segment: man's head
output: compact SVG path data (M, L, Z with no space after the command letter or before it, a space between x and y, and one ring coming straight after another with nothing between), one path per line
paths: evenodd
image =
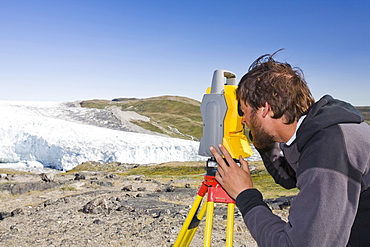
M293 68L287 63L278 62L273 59L275 53L271 55L267 54L260 57L251 65L248 71L241 79L238 86L236 94L238 99L241 103L245 103L255 110L257 110L264 106L268 103L275 119L283 118L285 124L290 124L298 120L308 109L314 102L314 100L303 76L303 72L298 68Z

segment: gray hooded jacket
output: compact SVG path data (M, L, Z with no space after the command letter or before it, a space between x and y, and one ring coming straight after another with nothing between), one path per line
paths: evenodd
M364 122L362 114L349 104L326 95L309 109L306 117L297 131L295 140L288 146L282 143L277 143L265 149L259 151L268 171L277 183L288 189L297 187L300 191L291 204L288 223L282 220L271 212L262 199L262 195L255 189L244 190L236 199L236 203L243 216L244 220L252 235L256 240L259 246L305 246L325 247L356 246L370 246L370 173L370 126ZM284 155L280 155L282 150Z

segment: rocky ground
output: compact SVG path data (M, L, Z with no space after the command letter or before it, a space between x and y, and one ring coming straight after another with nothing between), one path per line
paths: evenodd
M171 182L166 184L140 176L123 177L112 173L84 171L72 174L35 174L31 173L19 174L0 174L0 246L7 246L108 246L172 246L175 241L197 193L197 188L189 185L191 181L176 181L176 188ZM213 220L212 246L225 246L225 237L227 204L217 203ZM241 215L236 207L234 230L234 246L257 246L243 222ZM190 246L203 246L204 219L202 220ZM272 207L277 209L288 206L289 200L269 202ZM287 215L287 210L273 210L285 219Z

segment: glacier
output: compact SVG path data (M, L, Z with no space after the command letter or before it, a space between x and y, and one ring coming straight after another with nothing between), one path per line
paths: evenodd
M130 132L130 128L117 119L111 111L98 109L84 108L73 102L13 101L0 101L0 167L18 168L31 166L36 167L44 167L66 171L86 161L117 162L132 164L154 164L173 161L202 161L208 159L198 155L199 142L150 134ZM255 160L259 157L250 157Z

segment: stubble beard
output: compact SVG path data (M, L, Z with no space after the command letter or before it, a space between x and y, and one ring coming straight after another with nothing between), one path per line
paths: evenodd
M256 148L261 149L262 149L268 146L274 142L274 136L268 134L258 121L256 116L256 112L253 112L251 115L251 124L250 128L253 139L253 144Z

